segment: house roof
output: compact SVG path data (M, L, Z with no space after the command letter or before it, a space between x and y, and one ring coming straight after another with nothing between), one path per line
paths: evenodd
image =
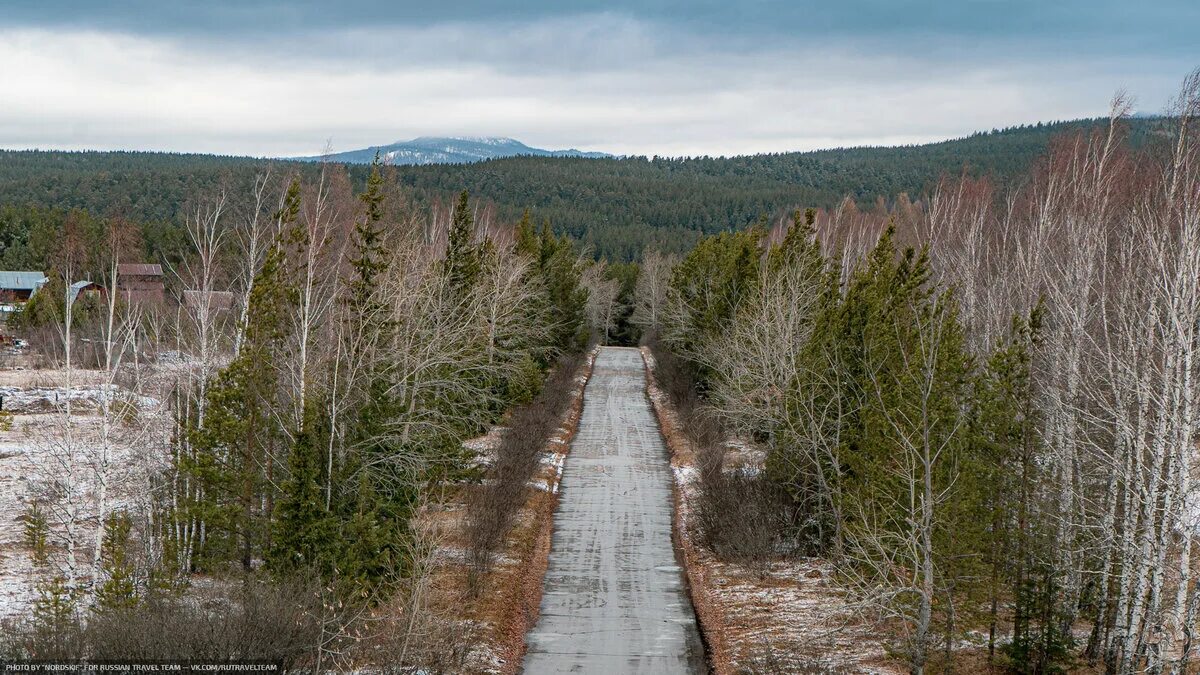
M86 280L82 280L72 283L69 289L69 297L71 302L74 302L77 298L81 291L90 286L94 285L92 281Z
M24 290L35 291L47 282L48 280L45 274L39 271L0 271L0 289L9 290Z
M130 276L163 276L162 266L158 264L142 263L124 263L118 265L117 272L119 276L129 275Z

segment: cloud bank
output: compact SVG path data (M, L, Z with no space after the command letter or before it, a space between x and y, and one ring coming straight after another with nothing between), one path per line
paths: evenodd
M451 17L423 5L351 3L332 13L326 3L216 3L200 8L165 9L134 1L105 11L83 3L52 0L0 20L0 147L143 149L277 156L318 154L327 144L346 150L424 135L506 135L543 148L575 147L627 154L725 155L853 145L925 142L1017 123L1101 115L1116 88L1136 94L1142 110L1159 111L1197 55L1190 46L1200 10L1184 5L1131 14L1123 7L957 2L953 11L866 2L836 11L786 3L688 3L654 3L631 7L524 3L519 11L495 3L469 2Z

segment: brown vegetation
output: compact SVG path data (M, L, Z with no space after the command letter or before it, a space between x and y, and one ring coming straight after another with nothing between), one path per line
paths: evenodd
M541 395L531 404L515 409L496 449L497 460L483 486L465 486L438 508L427 510L422 518L430 529L436 530L440 546L431 576L427 612L443 624L444 641L432 641L425 649L450 650L459 655L457 666L445 672L488 673L518 673L525 648L524 637L537 619L548 556L562 462L582 411L583 393L596 353L587 356L564 360L548 379ZM519 433L512 433L524 424L529 425Z

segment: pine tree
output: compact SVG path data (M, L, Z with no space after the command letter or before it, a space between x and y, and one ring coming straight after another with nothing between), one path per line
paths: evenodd
M204 501L187 504L192 513L209 525L209 533L196 554L196 564L201 567L236 557L247 571L270 539L269 519L274 507L275 448L283 436L279 413L279 381L275 356L284 350L287 314L297 294L287 283L283 245L298 214L300 201L299 182L293 182L276 217L281 226L280 235L265 257L251 291L242 348L232 362L218 374L206 393L207 409L203 427L190 431L191 444L197 451L194 457L183 457L181 469L203 484Z
M525 209L521 219L515 227L515 251L520 255L526 256L539 265L542 261L540 260L542 243L536 228L533 224L530 209Z
M126 512L112 513L104 524L103 555L103 569L106 579L96 593L96 609L101 612L125 610L134 607L138 602L133 565L129 558L130 538L132 521Z
M406 519L391 517L384 505L385 500L377 491L366 473L360 471L354 492L346 501L347 511L340 515L338 541L345 544L339 547L334 557L336 576L343 590L349 594L361 596L369 595L391 575L404 572L400 564L404 558L404 547L411 538Z
M387 268L387 253L383 246L383 180L378 152L371 166L366 189L359 197L366 207L365 216L356 222L352 241L353 255L350 262L353 273L348 284L350 305L354 310L351 315L362 317L373 315L376 289L380 278Z
M538 248L537 266L546 297L547 314L555 319L550 331L549 342L554 351L560 353L573 353L585 347L588 337L585 313L588 292L581 284L581 267L578 254L568 237L555 237L548 221L543 223Z
M26 512L24 520L24 538L26 546L32 550L34 562L40 565L45 564L48 559L48 547L49 523L45 511L38 501L34 501Z
M968 428L974 370L953 296L932 291L927 253L913 249L896 252L893 227L888 227L840 294L836 265L823 266L817 246L796 213L794 226L779 249L768 256L768 271L788 264L811 265L812 273L827 279L814 321L814 333L803 357L802 379L788 396L796 396L795 424L808 424L804 411L823 410L816 422L829 427L808 434L832 445L818 449L798 448L792 456L769 460L769 475L784 478L801 504L813 508L812 494L828 494L836 549L845 548L870 579L869 586L906 589L891 601L909 620L914 637L907 647L914 669L921 670L928 659L936 625L942 626L950 637L957 629L953 603L938 598L975 592L977 551L987 536L979 498L984 467ZM896 564L916 576L896 573Z
M1072 636L1059 632L1057 612L1058 572L1052 565L1051 538L1036 513L1035 495L1042 473L1038 458L1042 455L1041 416L1033 392L1033 360L1040 347L1044 306L1040 300L1027 317L1014 317L1008 340L993 353L979 381L977 397L978 437L988 461L989 508L992 513L988 553L990 573L991 630L990 649L994 651L997 607L1002 583L1009 586L1014 612L1011 639L1004 649L1013 670L1020 672L1060 672L1072 646Z
M449 289L456 294L464 294L471 289L479 277L482 263L480 250L474 243L474 220L470 209L468 192L464 190L460 194L453 213L444 262L444 271L449 281Z
M741 232L719 234L702 239L673 271L671 284L677 311L684 319L664 338L678 353L694 361L702 354L708 342L719 338L727 325L734 317L741 302L756 293L760 282L760 249L765 232L760 225ZM705 385L710 374L701 366L697 371L700 384Z
M34 628L38 643L43 646L44 652L32 655L41 658L51 658L64 653L71 648L70 638L78 622L78 594L71 589L64 578L56 576L38 585L38 596L34 601L32 611Z
M310 409L300 431L292 443L285 480L273 516L271 546L267 561L276 574L285 574L308 568L330 574L330 548L337 545L336 524L324 505L324 498L321 490L323 467L319 442L327 432L316 413Z

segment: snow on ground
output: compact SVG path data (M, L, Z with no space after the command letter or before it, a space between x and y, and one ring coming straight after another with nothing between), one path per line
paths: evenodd
M470 439L464 442L463 446L470 449L482 452L494 451L499 446L506 428L501 426L492 426L485 435Z
M828 561L811 558L787 559L770 562L762 573L752 572L742 565L718 561L702 554L701 561L709 570L709 594L723 610L727 642L735 646L734 665L740 669L761 669L766 666L783 667L777 672L901 672L885 663L887 656L878 634L871 626L860 623L849 608L835 584L834 569Z
M115 385L101 385L88 387L46 387L28 388L8 386L0 386L0 401L4 410L14 413L26 413L49 412L57 410L58 406L68 401L78 405L74 412L91 411L99 407L103 395L108 392L111 403L116 401L133 403L143 410L150 410L156 408L160 402L155 398L137 395L122 391Z
M48 564L36 565L25 535L26 514L35 500L45 500L49 485L63 477L61 462L65 452L63 403L71 400L73 435L81 506L78 521L78 573L84 577L90 570L92 544L99 522L97 515L98 501L96 475L92 468L99 454L101 418L96 414L101 396L107 392L117 401L135 406L136 412L120 404L110 435L112 442L109 466L108 510L136 507L146 496L147 475L156 463L145 461L161 436L160 424L165 418L160 400L102 384L102 374L93 371L77 370L72 372L73 388L54 386L64 380L62 371L0 371L0 394L3 398L3 409L11 414L11 428L0 431L0 621L27 618L39 584L65 570L64 523L50 508L44 508L50 523Z

